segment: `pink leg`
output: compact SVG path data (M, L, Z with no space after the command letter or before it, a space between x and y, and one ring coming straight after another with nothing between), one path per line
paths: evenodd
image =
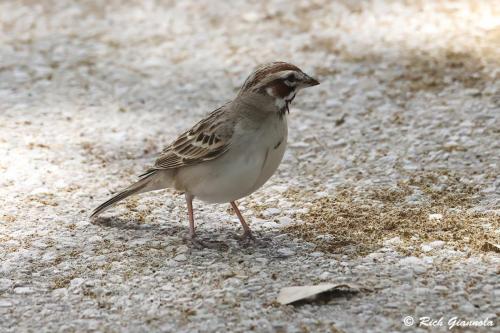
M227 250L227 246L223 243L219 242L206 242L201 240L196 237L194 217L193 210L193 206L192 201L193 203L194 196L186 193L185 196L188 210L189 226L189 234L190 240L194 247L201 249L202 248L209 248L221 250L222 249Z
M192 206L193 198L195 198L191 195L186 193L185 196L186 201L188 210L189 224L189 231L191 239L194 239L196 235L195 231L195 227L193 209L193 204Z
M234 201L230 202L230 203L236 214L237 215L244 230L243 236L242 237L243 239L247 238L254 239L254 238L250 229L248 225L245 221L235 202Z

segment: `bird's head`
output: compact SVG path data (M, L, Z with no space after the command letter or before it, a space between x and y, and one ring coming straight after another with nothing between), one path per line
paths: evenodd
M301 89L317 85L320 83L317 80L306 74L296 66L285 62L272 62L258 67L246 80L240 90L239 95L243 95L247 93L261 94L273 98L279 113L283 113L288 110L289 103L294 99L297 92Z

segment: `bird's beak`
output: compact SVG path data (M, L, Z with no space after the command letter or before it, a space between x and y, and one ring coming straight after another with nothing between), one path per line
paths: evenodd
M309 76L306 77L308 78L304 81L304 85L307 87L315 86L320 84L321 83L317 80Z

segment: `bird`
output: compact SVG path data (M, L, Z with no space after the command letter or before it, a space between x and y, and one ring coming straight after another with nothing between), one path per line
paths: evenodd
M308 75L296 66L286 62L275 61L258 66L246 79L234 99L213 111L163 149L152 167L139 176L139 180L121 191L100 205L89 215L93 219L112 206L131 195L168 188L174 189L184 194L186 203L189 223L189 239L197 243L193 207L193 198L209 203L230 203L240 222L243 229L242 240L255 240L251 230L238 208L236 201L256 191L274 174L281 162L286 149L288 132L287 117L290 104L301 89L318 85L319 81Z

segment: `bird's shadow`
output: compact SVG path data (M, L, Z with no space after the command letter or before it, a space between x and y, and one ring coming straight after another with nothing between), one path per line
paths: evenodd
M278 231L274 230L260 231L254 232L255 240L251 240L247 241L241 240L240 232L232 228L228 228L206 229L197 229L197 235L200 240L205 243L219 244L224 246L215 246L212 248L224 252L228 251L230 248L251 250L253 248L268 248L276 245L275 237L282 234ZM170 223L152 224L145 224L133 219L129 219L110 216L112 217L98 217L93 219L90 223L96 226L107 228L136 231L140 231L152 234L152 238L166 236L170 236L179 237L183 243L191 244L187 230L187 226L181 225L174 225Z
M181 225L161 224L150 224L142 223L137 220L133 219L129 219L117 217L97 217L91 221L91 224L101 227L128 230L147 231L151 232L170 236L182 234L184 229Z

